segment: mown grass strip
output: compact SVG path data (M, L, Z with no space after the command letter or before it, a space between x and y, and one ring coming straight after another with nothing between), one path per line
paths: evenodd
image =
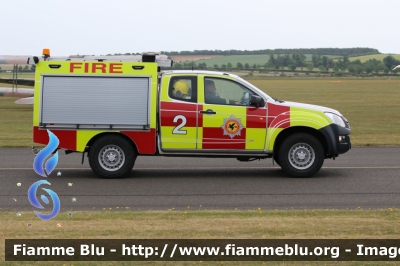
M72 217L69 217L67 212L60 213L57 217L49 221L43 221L36 217L33 212L22 212L21 216L17 216L15 211L0 212L0 261L4 261L4 239L18 238L39 239L160 239L168 238L190 239L254 239L258 238L271 239L374 239L398 238L400 234L398 223L400 216L400 210L393 208L382 210L363 210L359 207L355 210L285 210L265 211L260 208L248 211L235 210L227 211L206 211L192 210L189 205L187 210L151 211L134 211L124 207L116 207L99 211L86 212L72 211ZM196 265L201 262L161 263L159 265ZM76 265L94 265L98 263L72 263ZM107 262L101 265L122 265L124 264ZM229 265L241 265L242 263L223 263ZM220 265L220 262L214 262L206 265ZM246 265L258 265L263 264L250 262ZM312 263L318 265L333 265L320 263ZM288 265L284 263L272 263L278 265ZM291 263L291 265L301 265L302 263ZM38 264L55 265L42 262ZM339 263L347 265L351 263ZM366 265L361 263L357 265Z

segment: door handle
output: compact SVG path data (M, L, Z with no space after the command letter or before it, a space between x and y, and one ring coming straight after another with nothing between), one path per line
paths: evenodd
M204 110L200 111L200 113L205 114L216 114L216 112L211 109L207 109L209 110L203 111Z

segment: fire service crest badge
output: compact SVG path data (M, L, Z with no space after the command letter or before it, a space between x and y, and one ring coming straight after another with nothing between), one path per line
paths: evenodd
M234 115L232 115L228 118L224 118L224 122L221 127L223 129L224 133L223 135L228 135L231 137L229 138L234 138L236 136L240 136L241 131L244 127L241 122L241 119L239 118L235 118Z

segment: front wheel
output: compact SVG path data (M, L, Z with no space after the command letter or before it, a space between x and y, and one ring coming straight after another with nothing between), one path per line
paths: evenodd
M136 158L135 151L131 144L125 139L120 136L113 135L109 135L100 138L94 142L89 151L89 162L90 166L94 173L104 178L121 178L127 176L133 168Z
M324 161L324 151L322 145L318 139L313 136L309 134L303 133L298 133L290 136L283 141L279 149L278 158L279 163L283 171L293 177L309 177L318 172L322 166Z

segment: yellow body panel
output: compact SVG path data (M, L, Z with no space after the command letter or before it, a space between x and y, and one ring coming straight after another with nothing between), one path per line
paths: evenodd
M171 76L169 75L165 75L162 80L162 84L161 82L160 87L160 101L169 102L173 102L173 98L172 100L168 95L168 86L170 82ZM164 86L165 87L161 87L163 84Z
M202 129L200 130L199 128L197 131L197 149L201 149L199 150L203 149L202 143L203 137L203 133Z
M81 152L84 151L89 141L95 136L105 131L103 130L87 130L81 129L83 130L77 130L77 137L76 150ZM118 131L106 131L109 132L120 132Z
M279 134L282 130L285 130L282 128L269 128L267 129L266 144L266 150L273 151L274 146L275 142L276 139Z
M163 144L162 142L162 147L166 149L196 149L196 127L185 127L185 126L180 129L182 131L186 131L186 135L180 134L174 134L173 131L176 127L170 126L163 126L161 129L161 133Z
M312 110L299 108L295 107L291 107L290 110L290 126L305 126L313 128L318 130L319 129L328 125L332 123L330 120L323 112L319 111Z
M263 150L264 148L265 141L266 129L262 128L246 128L246 150Z
M219 105L211 104L206 104L203 106L203 110L211 109L216 112L216 114L210 115L205 114L201 114L199 115L203 115L203 127L217 127L215 128L221 127L224 121L224 119L229 118L232 114L236 118L240 118L243 126L246 127L246 107L240 106Z

